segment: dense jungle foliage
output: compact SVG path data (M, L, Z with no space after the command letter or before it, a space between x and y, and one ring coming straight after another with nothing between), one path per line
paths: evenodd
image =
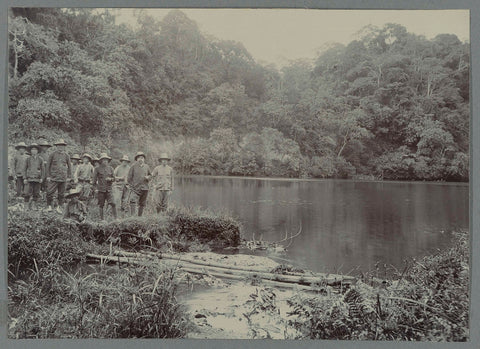
M85 263L87 253L108 254L112 248L124 248L131 251L149 250L173 253L181 252L206 251L213 247L238 245L240 238L240 225L235 219L224 214L196 209L179 208L171 209L164 215L158 216L130 217L109 222L95 223L89 220L81 223L63 219L52 213L19 211L12 208L8 211L9 232L8 246L9 338L173 338L184 337L191 325L185 308L177 299L179 290L185 283L185 274L175 268L153 263L148 266L129 266L108 267L104 264L94 267ZM193 234L193 226L201 227L201 234Z
M189 174L207 174L329 178L364 177L369 178L468 181L469 155L469 44L448 33L430 39L410 33L400 24L388 24L381 28L365 27L349 45L333 44L324 48L313 62L306 60L293 61L283 68L259 64L240 42L218 40L200 32L198 25L179 10L173 10L160 20L139 13L137 29L116 24L113 13L83 9L11 8L9 16L9 142L37 140L41 135L50 141L62 136L70 143L69 152L107 152L117 157L125 153L132 155L139 149L147 152L147 161L152 161L159 152L167 151L174 157L173 165L178 172Z

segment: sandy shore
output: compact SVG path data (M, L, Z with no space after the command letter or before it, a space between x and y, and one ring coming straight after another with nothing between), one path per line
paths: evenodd
M185 305L195 324L196 328L188 334L186 338L235 339L269 338L276 339L295 338L298 334L286 326L288 320L293 318L287 314L291 310L286 301L300 291L293 289L282 289L261 285L252 285L251 280L242 281L219 279L207 274L197 281L204 283L206 287L182 297L181 303ZM185 253L180 256L212 263L221 263L226 266L230 266L264 268L266 272L272 270L280 264L266 257L239 254L235 255L224 255L208 252L204 253Z

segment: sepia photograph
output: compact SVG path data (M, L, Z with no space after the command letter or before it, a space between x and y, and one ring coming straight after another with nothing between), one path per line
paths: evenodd
M8 183L7 207L8 243L8 339L75 339L100 338L334 340L369 341L464 342L470 341L470 220L470 10L427 10L132 8L9 7L8 12Z

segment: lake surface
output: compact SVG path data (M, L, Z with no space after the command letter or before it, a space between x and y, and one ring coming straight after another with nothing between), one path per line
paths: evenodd
M469 230L469 193L468 184L446 184L409 182L370 182L335 180L304 181L201 177L178 177L171 201L187 206L198 206L229 211L243 223L245 238L270 241L278 241L284 238L286 230L292 235L302 226L302 233L293 240L285 253L260 251L281 263L286 263L320 272L339 272L355 274L375 269L376 262L401 269L406 258L423 256L448 246L451 241L451 231L460 229Z

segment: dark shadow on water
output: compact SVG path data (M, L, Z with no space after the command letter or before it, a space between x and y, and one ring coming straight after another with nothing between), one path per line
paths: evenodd
M377 262L401 268L405 259L413 257L419 258L433 251L447 247L451 241L449 232L457 230L468 230L468 183L388 182L337 180L296 180L206 177L186 177L179 179L172 200L180 205L205 207L230 211L242 221L244 228L243 237L248 240L253 238L268 241L279 241L287 234L294 234L302 225L302 234L296 238L283 256L275 256L271 258L282 258L296 266L319 272L346 272L357 267L362 271L372 270Z

